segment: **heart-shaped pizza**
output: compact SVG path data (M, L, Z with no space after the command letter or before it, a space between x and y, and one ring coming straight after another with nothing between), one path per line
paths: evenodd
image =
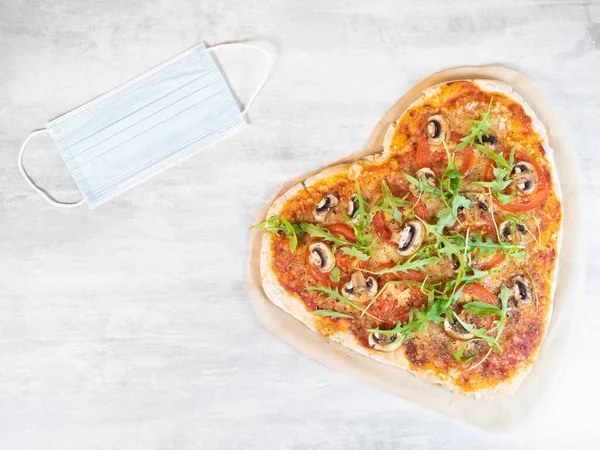
M390 127L384 139L383 151L352 163L330 167L288 190L270 206L265 221L253 227L263 229L260 267L264 292L274 304L331 340L379 361L406 368L417 376L441 384L451 390L478 396L516 389L540 350L551 315L562 219L560 190L545 128L525 101L507 84L489 80L461 80L440 84L426 90Z

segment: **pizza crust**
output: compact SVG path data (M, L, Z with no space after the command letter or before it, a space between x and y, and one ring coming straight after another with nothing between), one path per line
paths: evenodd
M532 355L530 363L506 381L502 382L491 388L465 393L454 384L452 379L431 371L414 371L410 369L408 360L400 348L393 352L382 352L369 349L362 345L352 333L344 331L327 334L327 338L349 349L383 363L406 369L421 379L441 385L450 391L468 395L477 398L496 398L501 396L514 394L530 370L540 349L541 344ZM313 331L319 331L322 317L314 315L300 299L286 293L284 288L279 283L277 277L273 270L272 251L273 236L268 233L263 233L260 257L260 269L264 291L271 302L301 322ZM268 209L267 218L279 214L285 203L301 189L308 189L324 178L340 174L347 174L358 166L369 164L377 164L386 162L391 153L390 147L396 127L402 115L389 126L383 138L383 151L358 159L351 164L341 164L326 168L294 186L275 200ZM547 159L551 168L553 185L562 210L562 196L552 149L549 144L545 127L522 97L509 85L500 81L478 79L470 80L466 79L454 81L471 81L487 92L501 92L520 104L531 119L534 131L538 133L543 141ZM445 83L441 83L423 91L422 95L405 110L418 106L427 99L438 94ZM551 300L554 296L558 267L558 260L551 281ZM545 320L543 340L548 329L552 312L552 300ZM562 226L557 241L557 252L560 253L562 238Z

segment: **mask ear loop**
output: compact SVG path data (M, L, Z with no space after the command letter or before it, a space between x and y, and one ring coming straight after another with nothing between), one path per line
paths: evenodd
M265 55L267 59L268 66L262 80L256 90L255 90L247 104L241 113L242 115L246 115L253 102L262 89L273 67L272 58L270 54L267 50L262 47L256 45L244 43L239 43L235 42L233 43L227 43L219 44L212 46L207 49L210 51L214 51L215 48L224 47L244 47L259 51Z
M71 208L79 206L84 203L85 199L79 201L74 203L61 202L55 199L41 187L36 184L26 171L23 165L23 156L25 148L34 135L48 131L45 129L37 129L30 133L23 143L20 149L18 159L18 165L20 173L31 188L38 192L47 202L55 206L66 208Z

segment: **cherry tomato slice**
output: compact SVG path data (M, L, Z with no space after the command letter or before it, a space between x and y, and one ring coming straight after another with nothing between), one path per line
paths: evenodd
M418 286L401 283L394 287L404 293L407 289L411 292L407 303L399 304L397 296L382 294L369 311L383 322L389 325L396 325L398 321L406 322L408 320L410 311L414 307L419 308L427 302L427 297L423 294ZM406 272L390 273L378 276L378 281L379 289L382 289L385 284L390 281L408 281L423 282L426 278L420 271L410 270ZM395 263L385 263L379 265L372 269L374 272L393 267Z
M391 240L392 232L387 224L385 212L381 211L377 211L373 217L372 222L377 236L389 245L397 245L397 243ZM410 202L414 205L414 211L416 216L425 220L427 217L427 207L422 198L420 199L411 192L406 190L396 189L391 189L392 194L397 197L402 198L406 197L406 200ZM370 204L375 205L382 197L381 195Z
M517 194L515 198L510 202L504 205L493 196L494 203L501 209L508 212L522 212L529 211L536 208L545 202L548 197L550 184L547 173L541 169L539 165L530 157L520 152L515 152L515 162L527 162L533 165L538 176L538 187L535 193L531 195L521 195ZM486 171L486 180L490 181L494 178L492 169L496 166L491 162Z
M495 240L495 229L494 220L490 211L480 212L479 215L479 221L475 222L472 219L466 212L463 211L458 213L458 221L448 229L461 232L465 232L467 229L480 231L484 234L488 234Z
M372 223L376 233L378 237L386 243L390 245L398 245L391 240L392 232L387 225L383 211L377 211L372 219Z
M486 260L475 260L472 266L480 270L485 271L489 270L497 266L505 261L506 257L504 253L498 250L491 257ZM475 249L474 256L477 254L479 249Z
M427 303L427 296L421 292L418 286L410 286L406 284L402 284L394 286L395 292L389 295L385 293L381 295L371 307L369 312L388 325L396 325L399 321L403 323L408 321L410 312L412 308L419 308ZM399 292L404 292L408 290L408 295L404 298L398 295Z
M387 273L379 276L380 287L389 281L397 281L402 280L420 282L422 282L426 279L422 272L417 271L413 270L409 270L405 272ZM385 263L377 266L371 271L376 272L396 266L394 263Z
M483 302L488 303L493 305L497 305L497 301L496 298L489 290L479 283L472 283L471 285L465 286L462 292L465 294L470 295L474 297Z
M334 224L324 227L327 229L334 235L341 236L350 242L355 244L356 240L354 231L348 224Z
M448 158L445 151L431 152L429 143L427 138L423 138L418 144L416 154L416 161L418 168L428 167L432 169L438 177L442 175L448 162ZM456 152L458 158L456 159L461 161L457 168L460 173L467 175L473 165L474 159L474 154L471 147L467 146L466 148L460 151Z
M426 220L427 216L427 208L425 204L423 198L419 199L411 192L409 192L407 199L409 201L414 205L415 205L414 210L416 216L422 219ZM402 197L407 194L397 195Z
M458 168L458 171L465 176L467 175L473 166L474 156L473 150L472 150L471 146L467 146L466 148L456 153L458 155L462 155L462 160L461 164Z

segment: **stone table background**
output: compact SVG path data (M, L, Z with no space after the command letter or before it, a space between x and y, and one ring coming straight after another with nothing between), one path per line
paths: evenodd
M596 232L600 190L600 158L596 153L600 115L600 3L582 1L376 1L156 0L0 0L0 447L4 449L258 449L597 448L600 435L598 376L600 238ZM492 63L507 64L540 82L570 127L584 173L588 203L589 254L585 308L578 327L578 346L573 349L555 405L537 425L515 435L491 435L423 410L316 363L270 334L253 315L244 286L249 223L285 180L358 150L384 111L414 83L443 68ZM23 182L16 168L17 149L29 131L203 40L208 44L246 39L269 41L279 54L273 73L250 113L252 127L96 209L59 210L48 205ZM24 161L34 177L58 196L74 200L78 194L48 137L34 140ZM241 101L246 100L262 71L262 61L248 51L224 50L218 56Z

